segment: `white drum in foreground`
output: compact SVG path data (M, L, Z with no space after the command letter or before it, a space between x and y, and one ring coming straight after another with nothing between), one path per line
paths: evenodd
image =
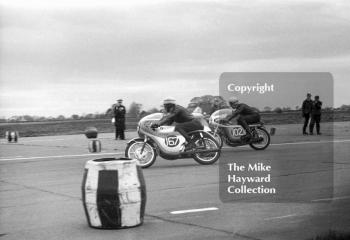
M103 158L101 159L91 160L86 163L82 186L82 199L88 223L90 227L98 228L117 229L137 226L143 223L146 201L146 188L144 179L141 168L138 165L138 161L125 158L115 159L117 158Z

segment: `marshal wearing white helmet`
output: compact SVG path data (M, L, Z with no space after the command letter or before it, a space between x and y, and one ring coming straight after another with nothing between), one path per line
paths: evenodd
M152 124L152 128L154 128L163 125L170 125L174 122L177 124L174 130L178 132L186 139L187 143L185 146L185 151L191 150L196 146L194 142L192 142L190 137L187 132L198 130L203 130L203 125L185 108L181 106L176 104L176 99L169 97L164 100L163 103L164 109L167 114L157 123Z
M238 116L237 123L243 127L246 131L247 134L242 138L245 138L248 142L248 140L252 139L252 133L250 129L249 124L253 124L259 122L260 120L260 116L259 112L255 109L243 103L239 103L239 101L237 97L233 96L228 99L229 105L236 111L233 111L232 115L229 116L225 119L228 121Z

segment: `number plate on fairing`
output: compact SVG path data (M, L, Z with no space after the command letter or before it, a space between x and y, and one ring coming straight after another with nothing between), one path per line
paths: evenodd
M238 137L243 136L247 133L246 132L242 127L235 127L230 129L230 134L234 137Z
M174 135L169 135L171 136L167 136L165 139L165 144L169 147L176 147L179 143L180 141L178 137Z

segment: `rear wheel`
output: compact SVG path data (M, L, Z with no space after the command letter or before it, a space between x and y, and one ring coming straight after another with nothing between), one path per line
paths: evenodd
M139 164L142 168L147 168L153 165L156 159L156 152L154 148L147 142L145 143L144 141L138 140L140 141L135 141L128 143L128 144L125 151L125 155L127 158L136 159L138 160Z
M214 139L208 137L204 137L202 138L198 138L195 142L197 146L197 148L205 150L214 149L218 149L219 151L212 152L206 153L197 153L193 154L193 157L195 161L203 165L209 165L214 163L219 159L220 155L220 148L218 144Z
M269 146L270 142L270 136L266 129L259 127L255 129L256 133L257 136L253 136L256 137L261 138L261 141L257 142L254 142L249 144L253 149L258 150L263 150L267 148Z

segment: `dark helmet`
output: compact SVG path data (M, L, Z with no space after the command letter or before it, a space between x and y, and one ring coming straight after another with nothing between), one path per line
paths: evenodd
M233 96L229 98L228 102L231 107L232 107L236 106L239 102L238 98L234 96Z

